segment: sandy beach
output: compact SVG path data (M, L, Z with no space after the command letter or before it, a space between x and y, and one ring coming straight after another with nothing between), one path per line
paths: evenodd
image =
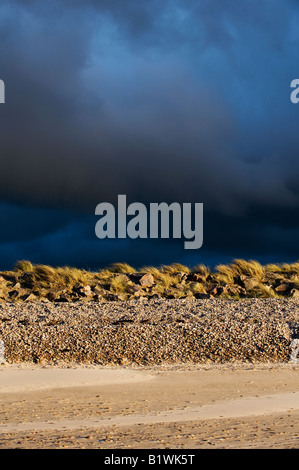
M298 299L247 299L243 301L197 300L163 300L74 304L2 304L0 310L0 338L3 342L5 361L0 367L0 448L125 448L140 449L253 448L298 448L299 430L299 363L292 344L298 337Z
M265 364L253 365L238 363L231 365L185 365L150 367L108 367L68 364L52 367L28 364L2 365L0 369L1 384L0 389L1 408L0 441L1 448L144 448L200 448L298 448L299 436L298 420L299 414L299 366L292 364Z

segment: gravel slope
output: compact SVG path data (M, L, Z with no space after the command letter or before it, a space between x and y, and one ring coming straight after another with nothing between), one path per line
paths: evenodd
M0 304L0 338L4 343L6 361L11 363L28 361L38 363L54 364L62 361L67 362L110 364L137 364L141 365L184 363L223 363L229 361L262 362L288 362L291 354L291 341L299 334L299 299L247 299L239 301L212 299L201 300L191 299L172 300L156 299L154 300L138 300L123 302L103 302L49 303L37 302Z

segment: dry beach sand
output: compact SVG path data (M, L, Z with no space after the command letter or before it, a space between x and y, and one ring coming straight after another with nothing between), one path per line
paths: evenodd
M62 305L35 303L25 304L2 304L0 310L0 340L4 341L6 363L0 366L0 448L186 448L298 448L299 430L299 365L290 359L292 340L298 336L298 299L247 299L246 301L186 300L115 302Z

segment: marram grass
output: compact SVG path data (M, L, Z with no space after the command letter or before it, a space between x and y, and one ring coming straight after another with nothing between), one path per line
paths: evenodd
M115 263L105 268L94 271L79 269L71 266L57 267L39 264L34 264L27 260L19 260L12 271L3 271L0 275L0 301L14 301L35 300L53 301L102 300L128 300L140 297L155 298L185 298L194 297L199 299L212 298L236 299L245 298L272 298L299 297L299 262L294 263L270 264L263 265L254 260L235 259L229 264L220 264L213 270L203 264L192 267L176 263L159 267L151 266L136 269L127 263Z

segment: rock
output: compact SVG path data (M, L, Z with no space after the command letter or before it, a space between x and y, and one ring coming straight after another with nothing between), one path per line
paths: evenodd
M85 296L87 296L92 295L92 291L90 286L89 285L85 285L87 286L82 287L80 291L81 294Z
M124 293L121 293L117 295L118 300L124 301L128 300L128 294Z
M187 275L187 280L190 281L194 282L205 283L206 279L206 277L205 276L198 273L191 273Z
M32 293L28 295L24 300L27 302L34 301L38 300L38 298Z
M130 286L129 287L128 289L130 293L141 292L142 292L142 286L140 285L136 285L134 284Z
M141 296L146 294L145 293L143 290L141 285L131 285L133 286L129 286L128 292L136 298Z
M151 293L149 298L152 299L160 299L162 295L161 293L156 292L152 294Z
M94 294L92 298L93 301L98 302L104 301L104 299L103 295L99 294Z
M48 292L47 297L49 301L54 301L57 297L57 293L53 291L49 291L51 292Z
M135 291L133 295L134 295L135 298L141 297L143 294L142 290L139 290Z
M295 298L299 298L299 290L297 289L292 289L291 292L291 297Z
M71 300L70 296L66 294L62 294L57 298L54 300L57 302L70 302Z
M148 273L147 273L140 278L139 283L140 283L142 287L151 287L155 284L155 280L152 274Z
M65 291L60 289L54 289L56 288L49 290L46 295L47 298L52 302L57 300L61 295L65 294Z
M110 293L106 293L104 297L107 301L114 301L118 300L118 298L116 294Z
M227 293L234 296L239 295L245 296L246 294L246 289L238 285L227 285L226 287Z
M275 289L276 292L285 293L289 293L292 289L292 284L285 283L281 283L283 284L278 285Z
M217 287L217 291L216 295L218 295L218 296L222 294L227 293L227 289L223 286L219 286Z
M90 286L89 285L85 285L78 283L79 284L75 284L75 285L73 288L73 292L74 292L81 296L87 296L92 295L92 291Z
M183 298L187 297L188 293L185 291L184 286L176 285L178 286L174 286L170 287L164 291L164 295L169 299L176 299ZM193 293L191 291L187 291L190 292L193 297Z
M208 293L195 293L193 294L196 299L208 299L212 296Z
M218 288L217 284L213 284L215 285L210 286L208 290L207 288L207 293L211 295L217 295Z
M228 290L227 285L222 286L216 285L213 286L209 288L211 289L208 290L208 294L214 296L221 296L223 294L227 294L228 292Z
M99 285L94 285L92 289L93 293L99 296L101 296L107 293L107 292L104 288Z
M17 290L11 290L13 291L9 291L8 296L9 294L9 298L10 300L14 300L18 298L19 296L19 291Z
M255 288L259 285L259 283L256 279L250 278L246 278L242 280L243 284L243 286L246 290L247 291L253 290Z
M132 281L134 283L138 283L141 278L146 274L144 273L129 273L125 276L127 276L128 280Z
M0 299L6 299L7 293L8 292L2 289L0 289Z

